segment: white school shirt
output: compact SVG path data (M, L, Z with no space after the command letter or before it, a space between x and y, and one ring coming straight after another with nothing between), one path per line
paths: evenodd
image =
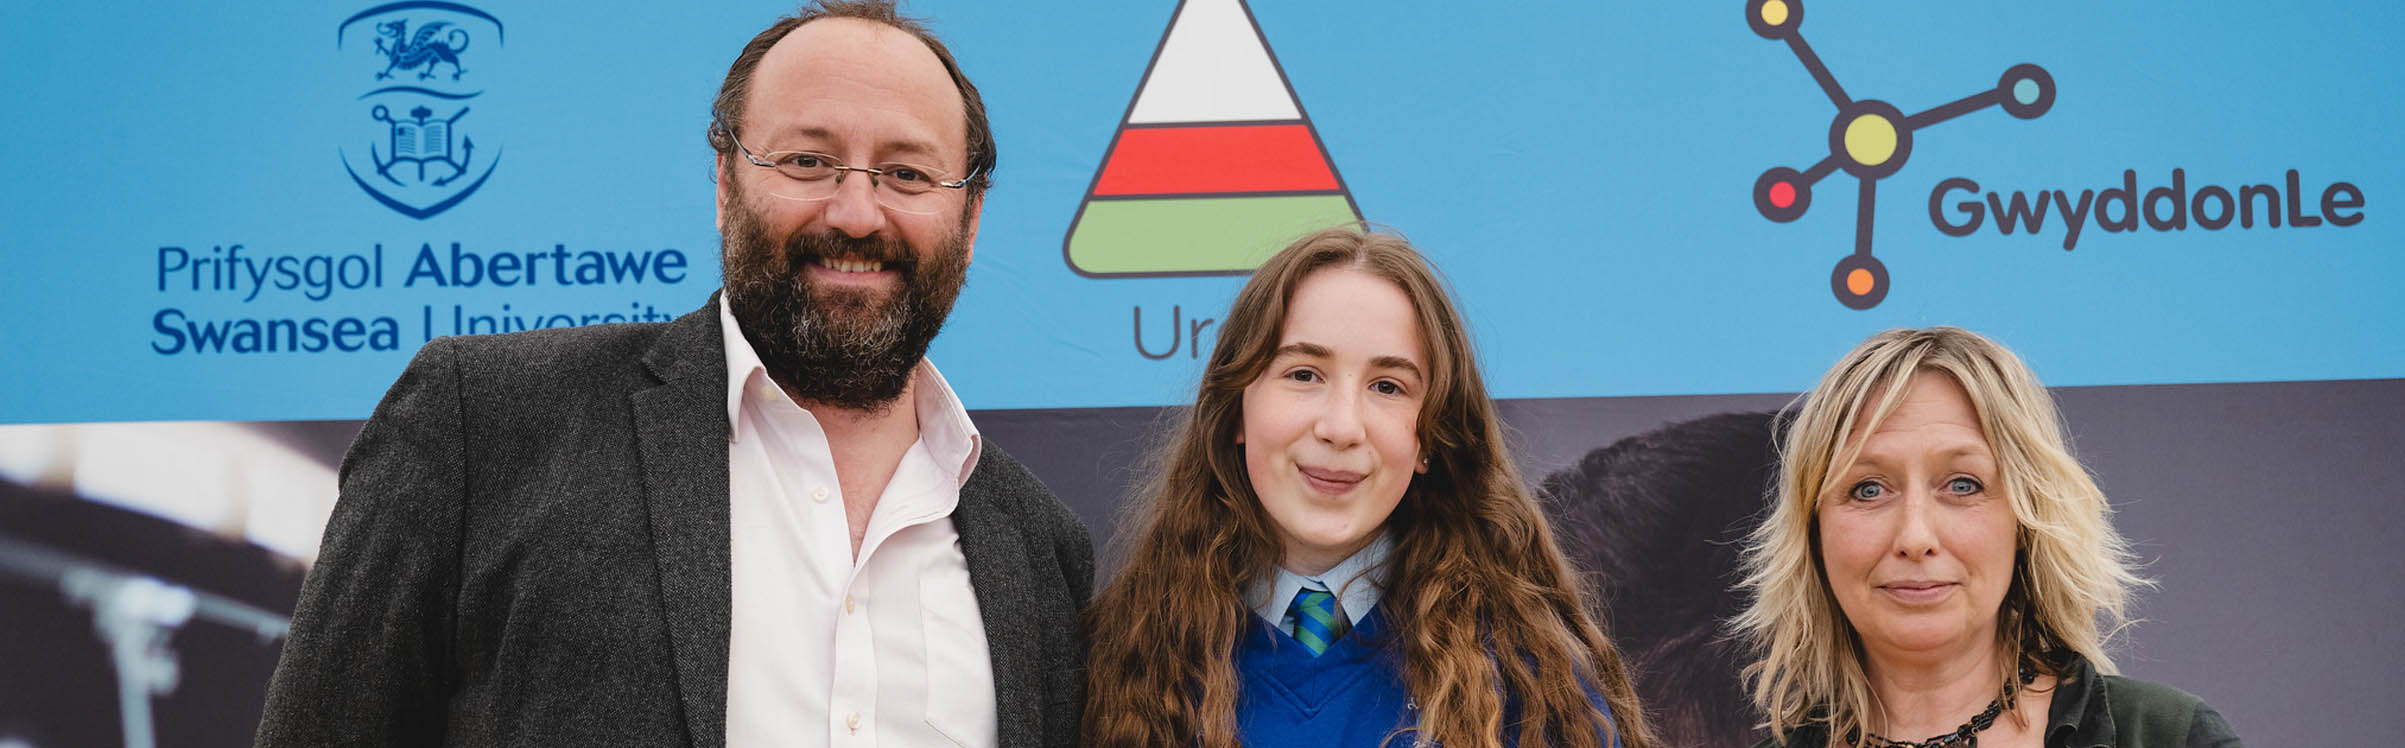
M726 690L727 746L994 746L999 743L994 684L985 632L952 515L962 486L977 462L981 438L951 389L932 364L923 360L912 373L919 432L872 511L856 561L852 555L845 506L826 435L815 418L773 383L721 297L719 310L728 369L731 613Z
M1271 575L1255 582L1247 592L1247 604L1263 619L1284 631L1293 631L1293 620L1290 609L1295 596L1301 589L1308 588L1330 592L1336 596L1339 608L1351 624L1358 625L1381 598L1387 574L1386 561L1392 550L1392 536L1383 532L1363 548L1320 575L1308 577L1277 567Z

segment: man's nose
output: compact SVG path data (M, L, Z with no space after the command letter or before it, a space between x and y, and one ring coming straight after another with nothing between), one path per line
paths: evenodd
M852 238L863 238L876 233L886 227L885 212L878 200L874 175L849 171L841 176L833 195L828 199L824 219L830 227Z

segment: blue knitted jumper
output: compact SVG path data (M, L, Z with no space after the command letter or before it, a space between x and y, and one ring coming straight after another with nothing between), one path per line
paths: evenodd
M1325 748L1380 745L1390 733L1415 721L1407 708L1399 670L1389 651L1370 645L1383 641L1387 627L1381 607L1373 607L1352 629L1316 657L1290 635L1254 615L1234 661L1242 679L1237 707L1238 737L1247 748ZM1414 743L1408 735L1391 743L1398 748L1410 748Z
M1384 642L1389 628L1382 606L1375 606L1348 632L1315 658L1299 640L1256 616L1237 649L1235 663L1241 679L1237 706L1238 738L1248 748L1346 748L1388 745L1398 748L1413 748L1416 736L1407 733L1385 742L1390 733L1416 724L1417 714L1411 710L1401 679L1401 668L1391 649L1375 646ZM1506 698L1506 725L1514 723L1518 699ZM1516 742L1517 730L1507 728L1502 738L1507 746ZM1590 687L1589 699L1608 716L1608 709ZM1618 748L1616 735L1606 735L1603 745Z

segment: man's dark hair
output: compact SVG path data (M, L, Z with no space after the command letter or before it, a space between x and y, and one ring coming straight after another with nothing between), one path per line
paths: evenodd
M788 34L806 23L827 18L851 18L883 24L908 34L927 46L940 60L961 95L964 106L968 169L973 178L968 187L972 198L980 197L989 185L997 158L986 110L976 86L964 75L950 51L920 20L900 15L893 0L817 0L789 16L783 17L756 35L735 59L712 106L712 120L707 133L709 145L722 156L732 157L736 151L735 136L742 126L752 76L767 51Z

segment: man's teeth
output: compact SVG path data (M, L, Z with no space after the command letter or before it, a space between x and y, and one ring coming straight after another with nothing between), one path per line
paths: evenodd
M874 272L882 269L882 263L873 261L825 258L820 261L825 267L844 272Z

